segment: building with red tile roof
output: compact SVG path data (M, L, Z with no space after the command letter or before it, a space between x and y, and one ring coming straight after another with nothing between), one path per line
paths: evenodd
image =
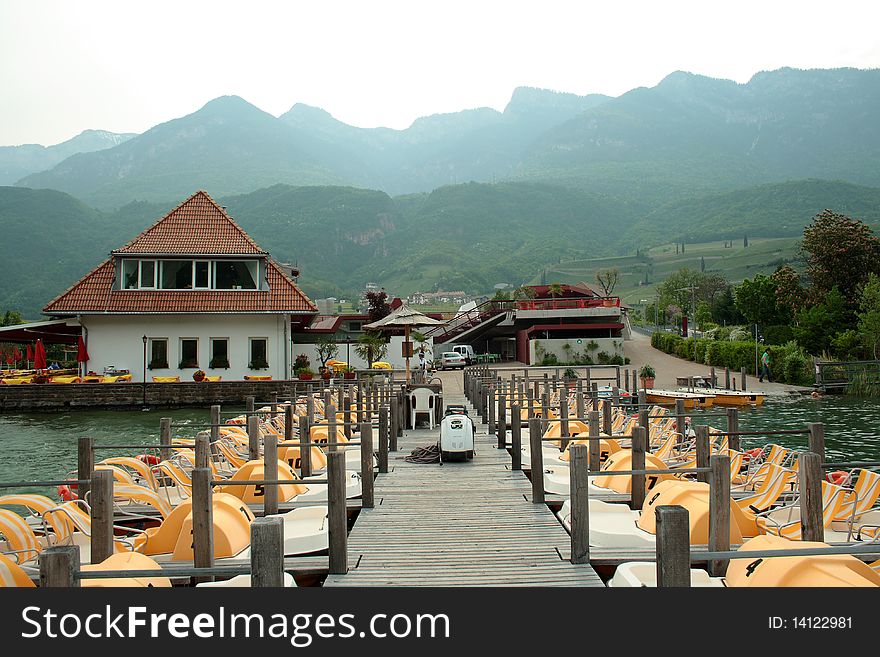
M309 324L318 309L283 269L204 191L198 191L122 247L111 252L110 257L47 304L42 312L55 318L78 318L90 353L89 369L99 372L104 368L128 369L136 380L176 376L188 381L199 368L211 376L238 379L248 376L290 377L291 330Z

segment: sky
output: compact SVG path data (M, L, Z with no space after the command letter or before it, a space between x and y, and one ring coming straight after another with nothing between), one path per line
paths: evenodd
M0 145L59 143L88 128L141 133L154 125L188 114L220 95L237 95L277 117L298 102L320 107L352 126L404 129L420 116L478 107L504 108L516 86L530 86L580 94L599 93L616 96L638 86L654 86L672 71L681 70L746 83L756 72L781 68L880 68L880 2L845 0L830 2L775 0L701 1L485 0L400 1L196 0L107 1L91 0L0 0Z

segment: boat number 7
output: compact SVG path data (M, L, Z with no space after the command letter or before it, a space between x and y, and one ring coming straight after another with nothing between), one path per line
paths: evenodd
M648 484L647 488L648 490L652 489L657 482L658 478L659 477L655 475L653 476L648 476L647 478L649 483Z

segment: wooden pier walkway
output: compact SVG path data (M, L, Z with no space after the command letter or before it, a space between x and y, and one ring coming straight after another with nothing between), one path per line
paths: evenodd
M389 473L377 477L375 491L376 508L362 510L349 536L349 574L328 576L324 586L604 586L590 565L574 565L569 562L570 537L546 505L533 505L530 500L530 483L523 473L511 471L508 451L496 449L496 437L487 435L485 425L477 425L476 457L470 462L453 462L442 464L413 464L402 461L413 449L437 443L440 429L409 431L399 442L399 451L390 455ZM459 382L447 376L444 385L445 404L465 404Z

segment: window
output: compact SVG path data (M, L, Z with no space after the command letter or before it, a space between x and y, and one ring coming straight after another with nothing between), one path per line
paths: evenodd
M181 338L180 345L180 355L181 355L179 367L182 369L187 368L198 368L198 339L192 338Z
M122 260L122 277L121 275L122 284L121 285L122 289L138 289L139 265L139 260Z
M210 368L229 368L228 351L228 338L211 338L210 344L211 352L211 357L209 365Z
M161 261L161 289L191 289L193 286L193 262L188 260L169 260L165 261Z
M215 282L214 287L217 289L257 289L258 267L258 263L255 259L251 261L215 261Z
M211 287L210 280L210 261L195 261L194 282L194 288L201 289L207 289Z
M152 260L140 260L140 288L156 288L156 262Z
M250 356L249 369L265 369L269 367L267 356L267 338L250 338Z
M362 331L362 326L363 322L359 321L349 321L349 332L358 332Z
M168 368L168 338L149 338L149 351L150 357L148 369L161 369Z

